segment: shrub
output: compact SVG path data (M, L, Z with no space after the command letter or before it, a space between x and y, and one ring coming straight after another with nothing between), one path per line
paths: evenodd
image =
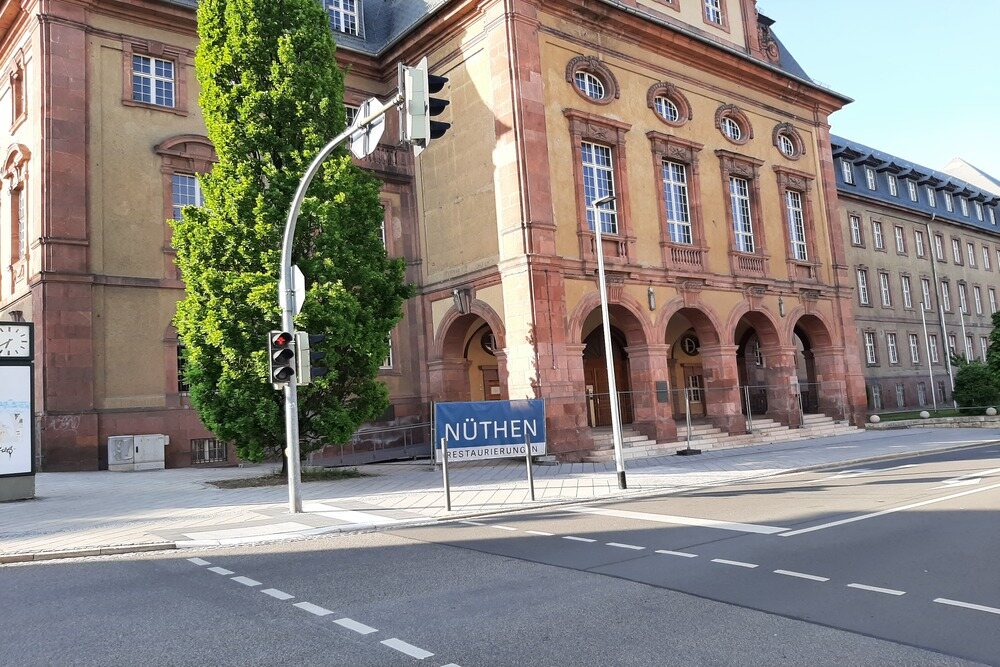
M985 364L978 362L971 362L964 365L959 369L955 379L954 399L960 405L962 414L983 414L985 407L1000 405L1000 390L990 370Z

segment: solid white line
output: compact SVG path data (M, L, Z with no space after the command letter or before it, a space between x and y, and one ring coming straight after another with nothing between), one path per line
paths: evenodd
M317 616L324 616L332 614L332 611L308 602L300 602L292 605Z
M847 584L847 587L874 592L882 593L891 595L900 596L905 594L905 591L872 586L855 583Z
M231 576L231 580L249 587L253 587L260 586L261 582L246 577L240 576L232 577Z
M284 592L277 589L270 588L259 591L262 593L270 596L279 600L286 600L294 598L294 596Z
M460 667L460 666L454 663L450 663L446 665L441 666L444 667Z
M221 567L212 567L207 569L208 570L221 575L230 575L234 574L234 572Z
M524 532L531 534L541 536L553 536L554 534L549 532L533 530L527 530Z
M499 530L512 531L517 531L518 529L517 528L501 525L490 525L491 528L494 528Z
M735 561L723 559L712 559L712 562L747 568L756 568L759 566L757 564L747 563L748 562Z
M689 517L603 508L585 507L578 508L566 508L570 511L644 521L711 528L743 532L763 534L771 534L780 533L788 529L781 527L723 521L693 517Z
M460 520L459 523L476 526L483 526L487 524L483 524L485 523L469 520Z
M937 598L932 600L937 603L970 609L1000 615L1000 609L996 608L953 600L942 598Z
M774 573L787 576L822 582L829 581L829 578L798 572L779 569L774 571Z
M802 529L781 533L780 536L787 537L811 532L884 515L937 503L973 494L1000 488L1000 483L989 486L975 489L937 498L888 509L872 513L840 520Z
M360 634L365 635L377 632L379 631L372 627L345 617L340 619L334 620L333 622L345 628Z
M662 554L682 557L689 558L694 558L698 556L695 554L681 552L666 550L656 550L656 553Z
M199 558L188 558L187 560L192 563L199 566L203 566L210 565L210 562Z
M412 645L396 638L393 638L381 641L381 643L398 651L420 660L433 656L433 653Z
M562 539L565 539L575 541L590 543L596 542L595 539L586 538L574 536L562 536Z
M633 550L644 550L646 547L641 546L611 542L605 544L608 546Z

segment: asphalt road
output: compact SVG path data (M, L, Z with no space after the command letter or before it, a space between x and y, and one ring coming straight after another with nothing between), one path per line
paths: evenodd
M990 446L869 466L865 470L815 472L670 496L504 516L479 521L278 545L193 551L0 567L0 665L477 665L931 665L1000 664L1000 583L996 513L1000 506L1000 447Z

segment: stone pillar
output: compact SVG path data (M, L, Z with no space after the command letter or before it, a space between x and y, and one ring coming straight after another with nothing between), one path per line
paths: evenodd
M664 402L659 402L656 390L656 382L669 383L669 344L651 344L650 345L630 346L626 350L629 357L633 394L634 428L658 442L676 441L677 429L673 416L669 392L666 393Z
M746 433L746 419L742 413L739 386L739 378L736 355L737 345L704 345L701 349L705 387L705 398L708 417L713 425L735 435Z
M465 401L469 400L470 391L468 375L469 363L466 359L443 359L428 362L428 371L430 395L432 402L444 402Z
M768 385L767 390L768 410L767 415L790 428L800 428L802 420L797 397L798 387L796 363L797 349L793 346L785 347L771 348L766 355L768 363Z
M818 385L820 412L837 420L848 419L851 412L848 396L847 387L842 370L845 352L844 348L831 347L812 349L816 381Z

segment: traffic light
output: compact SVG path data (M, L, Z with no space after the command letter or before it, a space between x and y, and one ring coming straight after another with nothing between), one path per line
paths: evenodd
M441 138L451 126L449 123L431 120L432 117L440 115L449 104L449 100L430 96L441 92L448 82L446 77L428 74L427 58L425 56L415 67L399 66L399 84L404 93L404 117L401 123L402 139L412 144L416 156L430 144L431 140Z
M314 363L319 362L326 356L325 352L312 349L314 345L322 342L326 339L326 335L320 334L311 335L306 332L296 332L297 362L297 385L309 385L314 377L321 377L327 374L328 370L325 366L315 366Z
M268 341L268 354L270 362L270 378L276 387L289 383L295 374L296 355L295 350L295 340L291 333L280 331L270 331Z

